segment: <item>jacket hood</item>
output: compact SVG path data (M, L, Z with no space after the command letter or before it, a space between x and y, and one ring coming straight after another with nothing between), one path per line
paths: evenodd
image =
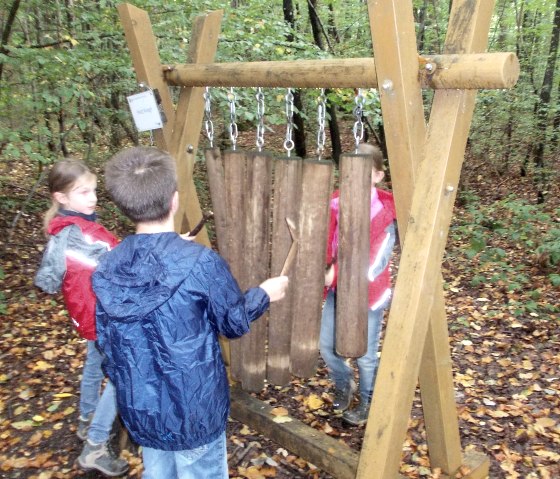
M184 261L182 271L178 267L178 255L184 256L185 252L196 257L203 251L203 247L193 242L189 242L189 247L185 249L185 240L175 233L138 234L127 237L112 251L103 257L92 278L93 288L104 310L114 319L127 322L134 321L147 315L167 301L177 290L188 274L184 269Z

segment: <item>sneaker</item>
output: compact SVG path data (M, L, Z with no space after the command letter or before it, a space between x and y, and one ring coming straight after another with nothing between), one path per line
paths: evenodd
M87 440L82 451L82 452L78 458L78 463L83 470L96 470L107 476L112 477L120 476L129 470L128 464L125 460L118 457L107 447L107 443L94 444Z
M354 380L350 380L350 382L345 389L335 389L332 405L334 410L341 411L345 411L349 406L353 398L353 396L356 390L356 384Z
M367 421L369 413L370 404L369 400L368 402L359 401L361 402L354 408L351 410L343 412L342 419L346 422L355 426L360 426L364 425Z
M84 441L87 439L87 435L93 415L91 413L87 418L83 418L82 416L79 417L79 421L77 430L76 434L80 440Z

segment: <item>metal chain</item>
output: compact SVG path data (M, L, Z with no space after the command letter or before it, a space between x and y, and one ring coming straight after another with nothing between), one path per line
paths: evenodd
M211 95L209 87L206 87L203 96L205 103L204 123L205 127L205 133L209 141L210 148L213 148L214 130L214 126L212 121L211 108Z
M286 130L286 137L283 146L287 152L287 156L290 157L292 149L295 147L294 142L292 138L293 134L293 130L294 122L293 118L294 114L294 96L291 88L288 88L287 93L285 96L285 110L287 123Z
M257 117L256 142L259 153L264 145L264 130L265 132L264 123L265 106L264 101L264 95L261 87L258 87L256 95L257 105Z
M355 97L355 106L353 110L354 115L356 120L353 126L353 132L355 141L355 145L356 153L358 153L359 144L363 140L364 134L363 112L363 108L365 99L361 89L358 89L358 93Z
M326 101L325 90L323 87L319 96L317 99L318 105L318 111L317 115L318 119L317 147L317 151L318 159L321 160L324 150L326 137L325 132Z
M236 106L235 104L236 100L236 96L232 87L228 93L227 98L229 103L230 109L230 119L229 130L230 138L232 145L232 150L236 150L236 145L238 134L238 130L236 120Z

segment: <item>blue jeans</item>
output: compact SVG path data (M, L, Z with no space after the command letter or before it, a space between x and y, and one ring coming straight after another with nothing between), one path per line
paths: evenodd
M84 418L93 415L88 434L88 439L95 444L104 443L109 439L113 424L117 414L115 390L113 385L108 381L101 395L100 394L101 385L104 378L102 367L103 356L99 351L95 345L95 341L87 340L87 352L83 370L82 379L80 389L80 415Z
M346 389L353 377L353 370L347 363L346 358L337 354L335 348L336 333L335 329L335 295L333 291L329 291L323 308L322 315L320 337L320 353L328 368L331 380L335 383L336 389ZM379 362L377 354L378 353L384 309L388 304L384 304L376 309L368 311L368 327L367 350L365 355L357 359L359 378L359 390L361 399L368 401L373 392Z
M143 447L142 452L144 468L142 479L225 479L229 477L228 472L226 442L225 431L218 439L213 442L191 450L173 451L166 451Z

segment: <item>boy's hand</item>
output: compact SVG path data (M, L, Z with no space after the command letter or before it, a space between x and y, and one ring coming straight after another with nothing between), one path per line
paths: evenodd
M191 241L195 240L195 236L190 236L190 232L186 232L188 233L180 234L180 236L181 238L187 241Z
M269 278L259 285L268 295L270 298L270 302L278 301L284 298L286 294L286 292L289 282L288 276L276 276L278 277Z

